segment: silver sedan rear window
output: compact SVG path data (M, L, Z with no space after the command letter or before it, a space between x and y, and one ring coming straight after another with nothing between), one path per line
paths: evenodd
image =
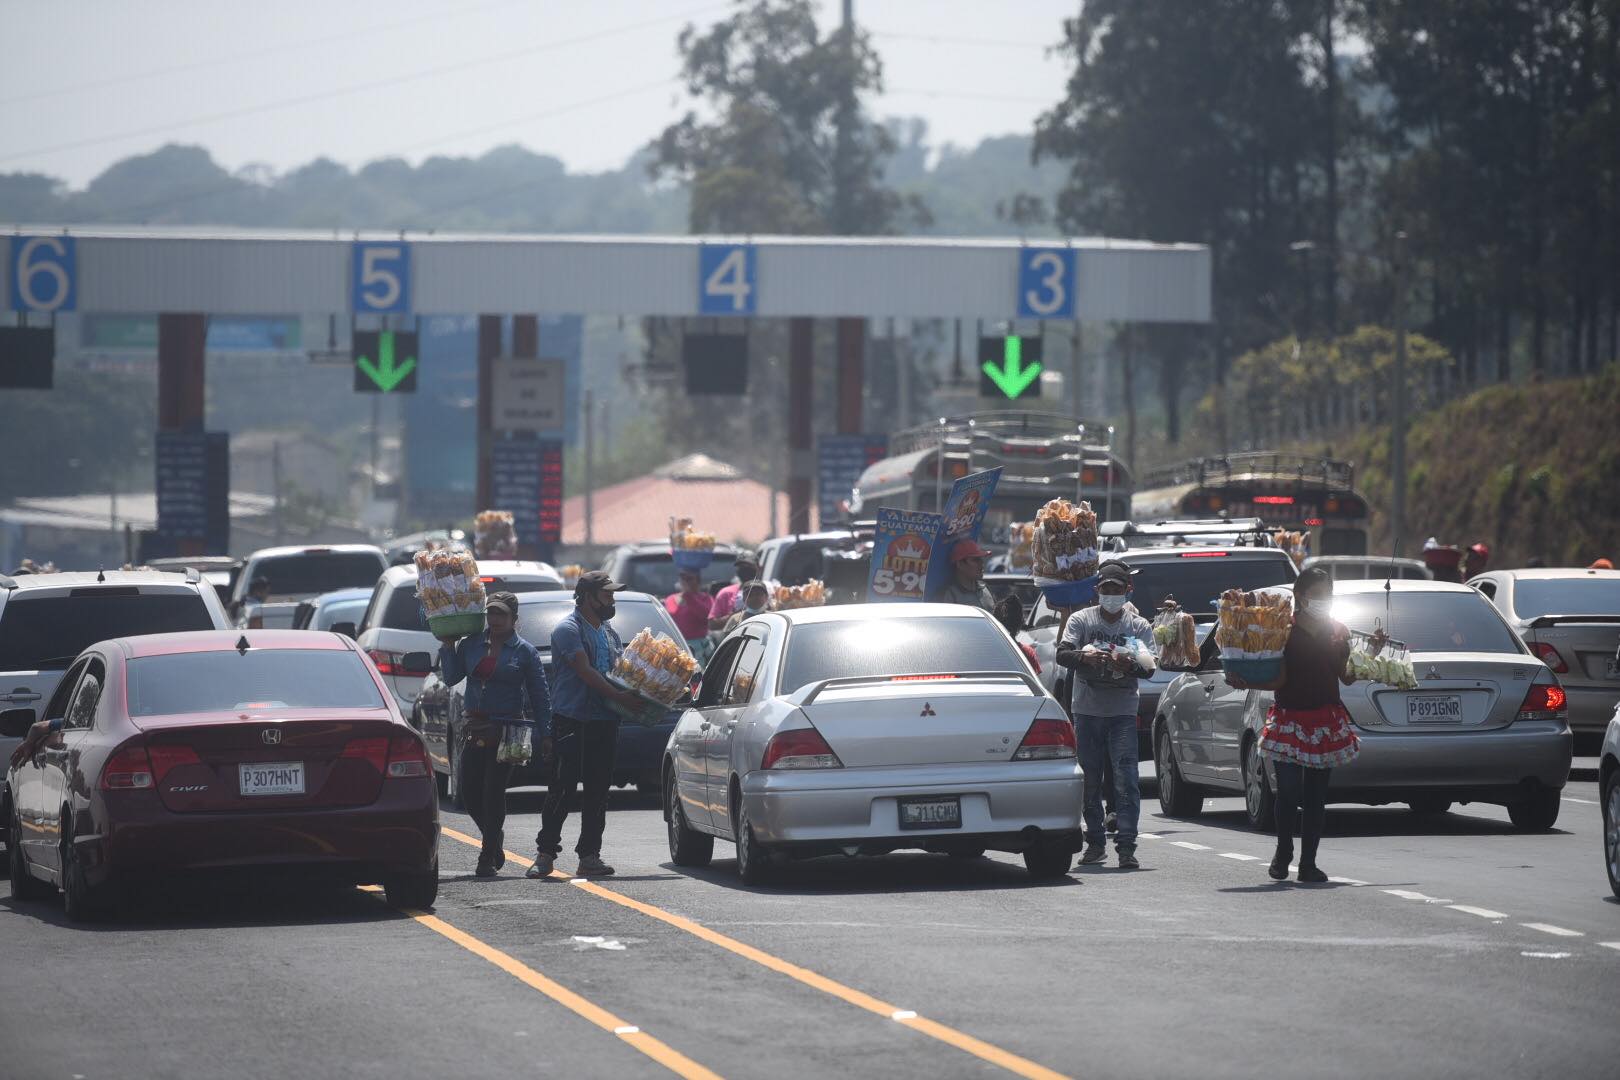
M779 692L792 693L803 686L831 678L980 671L1027 671L1027 666L1001 629L989 619L954 617L859 620L795 625L787 639Z

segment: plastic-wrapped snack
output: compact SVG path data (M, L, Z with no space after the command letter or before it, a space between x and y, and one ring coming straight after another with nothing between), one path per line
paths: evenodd
M1009 528L1009 549L1007 559L1009 568L1015 570L1029 570L1035 565L1034 542L1036 526L1034 522L1013 523Z
M1183 612L1172 596L1167 596L1153 622L1153 637L1161 666L1170 669L1196 669L1199 661L1199 649L1194 619L1190 614Z
M697 669L698 663L692 655L666 635L654 635L644 628L627 645L612 673L632 688L665 704L671 704L684 693Z
M1050 501L1038 511L1031 541L1033 571L1035 576L1052 580L1065 581L1083 580L1097 573L1098 553L1097 519L1089 504L1083 501L1078 506L1058 497Z
M777 586L774 591L774 599L778 610L789 610L797 608L821 606L826 603L827 595L824 583L816 579L811 579L802 586Z
M1218 606L1219 613L1216 640L1226 670L1250 682L1268 683L1280 669L1282 657L1293 622L1292 600L1287 594L1265 592L1257 593L1234 589L1223 593Z
M1403 643L1386 639L1382 643L1376 642L1373 636L1359 631L1351 631L1351 648L1346 665L1346 673L1356 680L1378 682L1401 690L1414 690L1419 685L1407 646Z
M496 755L497 762L502 764L527 765L532 758L532 729L528 724L514 723L505 725Z
M478 557L488 559L508 559L516 557L517 543L514 516L511 511L485 510L476 514L474 526L474 547Z
M701 533L694 530L691 518L670 518L670 538L672 551L712 551L718 542L712 533Z

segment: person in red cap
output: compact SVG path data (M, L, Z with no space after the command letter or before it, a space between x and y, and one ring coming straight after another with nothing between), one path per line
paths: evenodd
M1591 565L1588 569L1597 570L1615 570L1613 562L1607 557L1598 557Z
M1464 581L1484 572L1489 561L1490 555L1490 547L1483 542L1477 542L1469 548L1462 558L1462 577Z
M972 539L964 539L956 542L951 549L950 558L953 573L951 579L928 599L935 602L963 604L979 607L988 613L994 613L995 601L983 578L986 560L992 553Z

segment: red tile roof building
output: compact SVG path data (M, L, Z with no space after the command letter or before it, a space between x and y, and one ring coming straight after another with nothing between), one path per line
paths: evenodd
M591 545L600 547L657 539L667 534L669 517L691 517L697 530L712 533L722 542L740 541L751 545L788 529L788 497L777 492L774 522L771 510L772 494L770 487L747 477L735 467L696 453L657 469L649 475L597 490L594 495ZM562 545L585 545L585 496L577 494L564 501Z

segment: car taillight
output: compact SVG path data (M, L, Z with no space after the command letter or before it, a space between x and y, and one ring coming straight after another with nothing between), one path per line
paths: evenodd
M1073 725L1067 719L1037 718L1032 724L1012 758L1016 761L1061 759L1076 757L1076 743Z
M839 768L843 765L819 732L814 727L779 732L769 740L763 754L762 769L804 769Z
M142 790L154 787L154 779L151 760L144 745L124 746L114 753L103 767L100 785L103 790Z
M161 784L167 774L176 767L201 764L201 759L192 747L180 745L154 745L147 747L154 783Z
M345 746L340 756L344 758L364 760L368 762L380 773L385 771L389 758L389 739L385 737L351 739Z
M406 674L402 664L403 654L382 650L368 650L368 654L377 668L379 673L386 676L402 675Z
M1533 650L1546 666L1555 673L1562 674L1568 673L1569 669L1565 661L1554 645L1546 642L1539 642L1532 646Z
M923 674L895 675L889 679L893 682L932 681L951 680L959 678L958 674L950 673L925 673Z
M1518 720L1560 720L1566 715L1567 695L1562 687L1555 685L1538 684L1531 687L1519 710Z
M429 764L424 744L414 735L404 734L393 737L389 744L388 759L386 775L394 778L425 777L429 775Z

